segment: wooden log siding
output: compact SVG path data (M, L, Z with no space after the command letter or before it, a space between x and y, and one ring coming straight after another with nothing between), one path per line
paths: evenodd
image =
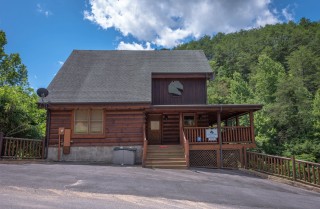
M67 129L71 129L72 117L72 111L68 110L69 111L51 111L50 125L50 129L49 134L50 132L49 142L49 146L52 145L57 145L58 143L58 129L61 127L63 127Z
M248 143L252 142L251 132L251 128L250 127L238 126L235 126L231 127L224 127L220 128L222 129L221 133L222 143ZM206 130L208 127L188 127L184 128L184 129L186 137L189 141L191 143L217 143L220 141L214 142L208 141L206 138ZM196 141L197 137L201 137L201 142Z
M81 138L81 136L73 135L71 139L71 146L93 146L108 145L112 146L123 145L143 145L143 134L142 127L145 122L145 117L143 111L105 111L105 118L104 137L91 137ZM49 146L53 146L58 144L58 128L61 127L68 128L72 129L72 110L62 111L52 110L50 124L50 135Z
M209 125L208 114L206 113L197 113L196 115L197 127L208 127Z
M143 126L145 123L145 116L143 112L138 111L136 112L106 112L106 126L105 128L106 138L103 142L110 143L117 143L120 145L143 145Z
M163 123L162 132L162 143L166 144L166 143L170 144L179 143L179 114L162 114L167 116L165 120L164 118L162 121Z

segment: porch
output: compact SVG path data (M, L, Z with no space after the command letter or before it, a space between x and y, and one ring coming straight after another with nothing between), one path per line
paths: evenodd
M173 144L181 146L184 152L185 166L190 167L225 168L236 168L244 164L244 154L247 148L251 148L256 147L254 133L254 111L260 110L263 107L260 105L173 105L161 105L154 106L147 111L147 118L144 132L143 167L148 159L148 145L153 145L153 151L158 144L159 150L163 150ZM161 162L165 162L164 154L162 154Z

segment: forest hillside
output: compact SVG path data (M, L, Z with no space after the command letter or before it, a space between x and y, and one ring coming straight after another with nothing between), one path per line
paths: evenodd
M263 110L255 113L256 139L259 151L271 154L287 156L296 155L297 158L316 162L320 162L320 22L312 22L302 17L299 23L290 22L281 24L271 25L256 29L246 30L228 34L219 33L212 37L206 36L198 40L183 44L175 48L176 50L189 49L203 49L215 74L215 79L208 84L208 100L210 104L264 104Z

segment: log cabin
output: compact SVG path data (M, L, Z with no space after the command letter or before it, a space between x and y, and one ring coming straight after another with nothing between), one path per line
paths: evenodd
M47 146L47 159L57 161L98 161L111 163L114 156L114 148L119 147L134 150L135 164L140 164L144 167L161 168L186 168L190 166L216 168L234 168L244 162L244 153L246 149L255 147L254 126L254 112L261 109L262 105L254 104L208 104L207 97L207 82L215 77L202 50L123 51L91 50L74 50L63 65L48 87L49 96L45 98L48 112L46 140Z

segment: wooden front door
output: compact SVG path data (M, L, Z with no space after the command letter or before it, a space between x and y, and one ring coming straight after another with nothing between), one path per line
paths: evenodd
M158 115L148 115L148 142L150 145L154 145L161 144L162 130L162 115L160 114L156 114Z

